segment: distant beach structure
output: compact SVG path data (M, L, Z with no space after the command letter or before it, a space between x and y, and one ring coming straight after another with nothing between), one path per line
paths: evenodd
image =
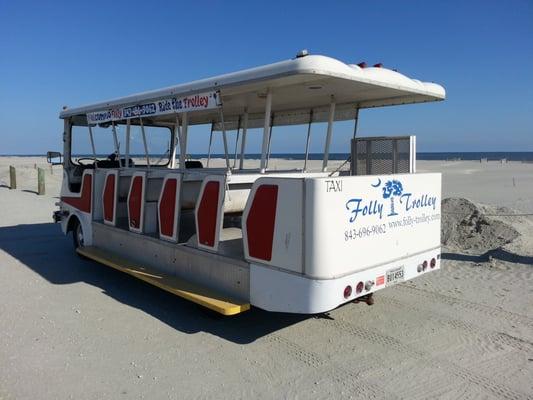
M417 160L459 161L463 160L468 161L479 161L483 159L494 161L506 160L503 162L516 161L520 161L526 163L533 163L533 152L417 152ZM273 153L271 158L279 158L291 160L303 160L304 155L297 153ZM345 160L349 157L349 153L329 153L329 160ZM324 153L309 153L309 160L322 160ZM26 155L14 154L6 154L1 156L37 157L45 154L30 154ZM207 158L207 153L190 153L191 158ZM260 159L261 154L245 154L245 159ZM219 154L213 153L210 158L225 158L224 154ZM144 154L132 154L131 157L144 157ZM84 154L79 154L76 156L84 156L89 157L93 154L88 153Z

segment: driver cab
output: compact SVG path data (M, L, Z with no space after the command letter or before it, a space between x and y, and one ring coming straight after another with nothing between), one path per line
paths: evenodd
M72 118L70 128L66 130L65 138L64 159L64 168L69 191L73 193L80 193L82 184L82 178L85 170L102 170L128 167L129 168L164 168L169 166L172 144L172 128L165 126L150 125L150 121L143 119L142 125L133 121L130 126L130 134L129 149L126 149L126 126L117 124L109 123L88 126L85 120L83 124L79 124ZM127 161L125 155L127 150L129 155Z

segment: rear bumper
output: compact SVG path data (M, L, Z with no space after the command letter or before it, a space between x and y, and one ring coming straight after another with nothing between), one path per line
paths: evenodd
M412 256L337 278L327 279L311 279L302 275L284 272L277 269L256 264L251 264L250 273L250 301L252 305L268 311L307 314L314 314L329 311L343 304L390 286L391 282L387 282L387 271L401 267L404 271L404 281L413 279L421 275L440 268L440 247ZM345 298L344 293L347 286L352 287L351 295ZM359 282L363 282L363 289L358 294L356 289ZM430 265L433 258L437 261L432 269ZM423 262L427 260L427 266L424 271Z

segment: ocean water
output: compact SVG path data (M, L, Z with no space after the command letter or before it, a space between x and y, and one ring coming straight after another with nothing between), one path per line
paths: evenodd
M417 152L417 160L475 160L477 161L483 158L490 160L500 160L505 158L510 161L526 161L533 162L533 152ZM298 160L304 160L304 154L298 153L276 153L271 155L271 158L280 158ZM349 153L330 153L329 160L345 160L349 157ZM34 157L45 156L45 154L30 154L26 155L18 154L0 154L0 156L9 156ZM323 153L309 153L309 160L321 160L323 157ZM207 153L192 153L191 158L207 158ZM261 154L246 154L245 159L259 159ZM224 154L212 154L211 158L224 158ZM132 157L144 157L144 154L132 154ZM92 154L78 155L79 157L83 156L92 157ZM150 155L156 157L161 155ZM105 157L105 155L100 156Z
M474 160L478 161L482 158L486 158L489 160L500 160L505 158L510 161L533 161L533 152L417 152L417 160L450 160L454 159L469 160ZM298 153L277 153L271 155L271 158L279 158L299 160L304 160L304 154ZM350 153L330 153L329 160L345 160L349 157ZM309 153L309 160L321 160L323 157L323 153ZM259 159L261 154L249 154L245 155L245 159ZM207 154L192 154L192 158L207 158ZM224 154L213 154L211 158L223 158Z

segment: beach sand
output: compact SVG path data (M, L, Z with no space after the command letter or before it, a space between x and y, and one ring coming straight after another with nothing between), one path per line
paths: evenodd
M443 204L443 261L441 270L378 292L373 306L350 303L329 313L314 317L268 313L256 309L232 318L218 318L195 305L107 267L75 256L70 237L65 238L51 219L61 182L62 167L54 167L53 175L41 157L0 157L0 375L0 399L232 398L328 398L444 398L525 399L533 397L533 217L527 214L533 213L533 164L459 161L418 161L418 172L443 172L443 197L454 197ZM46 196L37 196L37 172L33 164L46 168ZM302 167L302 161L272 160L272 169ZM9 164L17 167L18 190L9 190ZM311 170L320 168L320 162L310 161ZM247 159L248 166L258 162Z

